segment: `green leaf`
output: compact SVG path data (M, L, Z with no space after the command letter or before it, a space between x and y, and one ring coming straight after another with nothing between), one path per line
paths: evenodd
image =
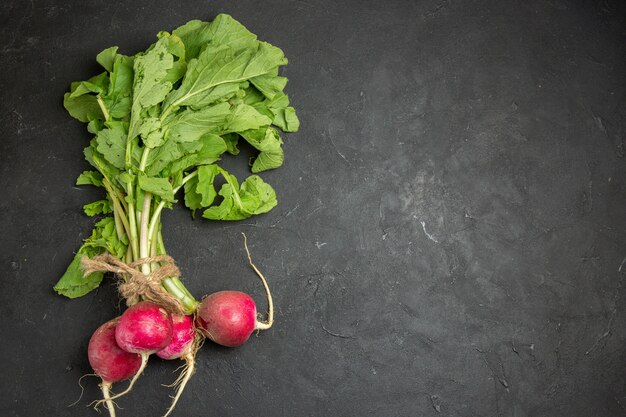
M244 208L246 212L256 215L268 212L277 205L276 195L274 189L257 175L251 175L242 183L240 191L240 197Z
M185 204L188 208L192 210L192 214L194 214L196 210L202 207L201 203L203 196L196 191L198 183L197 175L185 183L184 188L184 192L185 196L184 198Z
M268 73L263 75L252 78L250 81L264 96L271 100L278 94L281 94L287 83L287 78L272 74Z
M296 115L294 108L289 106L289 100L288 96L282 93L280 93L275 95L273 99L265 101L262 105L266 107L271 112L272 116L273 124L277 126L286 132L296 132L299 128L299 121Z
M210 133L217 134L222 134L230 132L236 132L254 129L271 124L271 119L261 114L254 108L245 104L240 104L236 106L232 107L228 103L224 102L196 111L189 110L183 111L168 125L169 129L166 134L169 139L178 142L193 142L198 140L203 136Z
M219 205L210 207L203 212L203 217L213 220L241 220L259 214L267 212L273 208L277 203L276 194L272 187L266 183L257 175L251 175L239 186L235 177L219 167L220 174L225 178L226 182L220 189L219 194L223 199Z
M114 46L106 49L99 53L96 57L96 61L109 72L112 72L118 47Z
M127 248L127 243L118 238L114 219L113 217L106 217L97 222L91 236L86 240L80 251L81 251L91 257L96 254L106 251L115 256L121 259L125 256Z
M158 39L162 40L164 46L166 50L181 61L185 61L186 54L185 45L181 38L174 33L170 34L170 33L166 31L162 31L157 34Z
M238 22L230 16L225 14L220 14L210 23L197 20L193 20L174 30L173 33L182 39L186 48L186 56L188 61L193 58L197 58L201 51L207 44L222 45L226 45L235 50L239 50L253 46L256 40L256 36L247 30L242 24Z
M143 119L142 114L143 111L162 102L172 87L172 83L166 80L168 74L168 70L173 67L174 60L173 56L167 49L165 44L167 41L162 38L155 44L154 48L142 55L135 58L134 63L134 75L133 96L131 108L131 119L129 131L129 138L135 138L139 133Z
M84 212L89 216L94 216L100 214L107 214L112 212L112 208L110 200L99 200L88 204L83 207Z
M108 89L109 83L108 73L104 72L100 74L91 78L87 81L77 82L72 83L70 97L73 98L79 97L86 94L93 93L99 94L104 92Z
M186 105L190 107L194 110L198 110L220 101L225 101L236 95L240 90L240 82L231 82L227 83L221 84L209 89L204 92L193 97L186 101Z
M91 274L83 278L83 273L80 267L80 261L83 256L91 258L101 253L108 252L114 256L121 258L126 254L127 244L119 239L116 231L114 219L111 217L106 217L97 222L90 237L86 240L77 253L67 270L54 287L55 292L70 298L76 298L85 295L99 286L103 278L104 274L100 272Z
M189 60L197 57L200 51L209 41L212 34L208 31L210 23L197 20L193 20L173 30L173 34L178 36L183 42L185 46L186 58Z
M275 128L268 127L260 129L241 132L241 136L252 146L256 149L260 151L259 155L255 159L251 169L254 174L263 171L280 167L283 163L284 159L284 154L282 148L283 142Z
M63 103L65 108L71 116L82 122L86 123L96 119L104 119L102 112L96 98L96 96L88 94L75 97L71 97L71 93L65 93Z
M278 66L286 64L286 60L280 49L263 42L257 42L256 46L238 51L226 45L215 46L210 44L200 54L197 59L190 60L187 73L180 87L169 95L164 104L164 109L175 108L182 105L188 105L197 96L221 84L243 81L264 74Z
M175 201L174 196L173 189L171 184L167 178L149 177L144 174L140 173L138 177L138 184L140 188L146 192L149 192L160 197L165 201L171 202Z
M71 299L80 297L99 287L104 275L102 272L93 273L83 278L83 273L80 267L81 258L85 255L79 250L63 275L54 287L54 289L58 294L63 295Z
M180 113L169 125L169 129L167 133L169 139L178 142L194 142L207 133L217 133L224 127L231 116L230 105L227 103L222 103L202 109L198 111L187 110Z
M149 148L154 148L162 145L165 140L163 132L161 130L161 122L159 118L155 117L149 117L145 118L141 125L139 132L142 138L144 145Z
M287 107L282 109L270 109L274 114L273 124L279 127L285 132L294 132L298 131L300 125L299 120L293 107Z
M186 155L193 154L199 151L202 147L202 143L200 140L193 142L176 142L173 140L167 140L163 145L155 149L149 154L148 163L145 172L150 176L156 176L169 166L173 162L182 158Z
M110 83L108 93L101 97L111 117L115 119L122 119L126 120L130 117L132 88L133 82L133 58L118 54L115 57L110 77Z
M221 135L226 145L226 149L229 154L233 155L237 155L239 154L239 150L237 147L238 141L240 136L234 133L230 133L228 134Z
M253 47L256 43L257 36L249 31L239 22L234 19L229 15L225 14L219 14L210 24L208 30L208 35L210 43L216 45L226 45L237 51Z
M209 207L213 202L217 194L213 184L215 179L219 172L219 167L215 165L206 165L198 167L198 182L196 188L196 192L202 196L200 203L201 207Z
M76 181L76 185L93 185L99 187L103 187L103 177L101 173L97 171L85 171L80 174Z
M198 158L197 161L197 165L211 164L219 159L220 156L227 150L227 146L224 140L219 136L212 134L207 134L200 137L200 142L202 146L199 150L197 154Z
M97 151L104 156L105 159L116 168L121 169L125 169L126 144L127 134L123 123L119 122L111 122L107 124L108 128L102 130L96 135Z
M212 220L240 220L251 217L242 211L243 208L238 194L239 188L235 177L223 172L224 178L227 178L227 183L223 184L219 192L219 194L223 199L221 203L217 206L210 207L203 212L203 217Z
M243 103L236 106L233 110L231 118L228 123L224 128L224 132L240 132L252 129L257 129L262 126L266 126L272 123L272 119L260 113L253 107Z
M244 89L244 93L243 102L246 104L254 106L256 109L256 105L263 103L267 101L266 97L256 88L253 86L249 86L248 88ZM265 104L263 107L266 108ZM268 114L271 115L271 112Z
M107 161L102 154L97 151L97 144L96 139L93 139L88 147L84 148L84 154L87 161L95 168L106 178L113 184L121 171Z
M220 155L226 151L226 145L223 139L217 135L207 134L200 138L199 142L201 146L196 153L188 154L170 163L168 167L161 172L162 176L172 176L177 175L191 167L196 166L211 164L219 160Z

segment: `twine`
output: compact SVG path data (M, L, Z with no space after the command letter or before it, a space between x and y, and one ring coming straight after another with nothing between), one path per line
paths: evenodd
M161 281L169 277L180 277L180 271L176 266L172 257L165 255L143 258L128 264L109 254L103 254L92 258L84 257L80 260L84 276L97 272L112 272L123 279L118 288L119 294L126 300L128 307L142 300L151 301L163 307L172 313L180 315L185 315L183 306L179 299L171 295L163 288ZM164 263L158 268L147 275L136 268L142 265L152 263Z

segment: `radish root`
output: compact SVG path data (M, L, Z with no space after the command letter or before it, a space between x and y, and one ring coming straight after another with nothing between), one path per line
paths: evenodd
M135 383L144 371L148 361L149 354L141 354L141 365L137 372L131 380L127 389L120 393L114 395L107 399L106 397L102 400L96 401L96 407L103 403L109 403L106 401L117 399L129 393L132 389ZM110 388L110 383L107 389L107 395L108 393L108 388Z
M72 407L79 403L83 396L84 392L84 387L82 384L82 379L89 376L93 376L98 377L98 375L96 374L86 374L80 377L78 381L78 385L80 386L81 390L81 392L79 398L74 402L68 405L68 409L70 407Z
M268 284L264 276L256 266L253 262L247 244L247 238L245 234L246 233L242 233L244 240L244 247L246 251L249 263L252 268L262 281L266 293L268 304L268 316L267 321L262 321L257 319L255 326L255 330L265 330L270 329L273 324L274 318L274 314L273 301L270 289Z
M176 393L170 406L166 412L162 417L167 417L174 409L185 388L186 385L195 372L195 358L198 351L202 346L206 338L199 332L197 330L194 341L187 353L180 358L186 363L182 366L183 370L174 383L168 386L176 387Z
M176 393L170 406L166 412L162 417L166 417L171 414L183 392L186 385L192 376L195 372L195 352L191 352L182 357L185 362L184 369L172 386L177 386Z
M116 417L115 408L114 409L114 404L110 395L110 392L111 384L103 381L100 385L103 396L104 399L102 400L105 404L105 406L109 412L110 417ZM97 403L96 408L98 405Z

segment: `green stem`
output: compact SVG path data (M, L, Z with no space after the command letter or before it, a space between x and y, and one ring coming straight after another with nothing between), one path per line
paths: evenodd
M130 243L127 248L127 252L125 258L125 263L129 264L133 262L133 258L132 251Z
M99 105L102 112L106 121L108 121L110 119L110 115L106 107L106 106L101 97L99 93L96 97L98 105Z
M130 243L133 254L133 260L137 260L139 256L139 250L137 236L137 229L135 213L133 201L134 201L133 190L133 185L131 180L127 184L129 201L128 210L128 215L130 234L129 233Z
M152 235L148 233L148 221L150 213L150 207L152 198L152 194L148 192L145 192L144 195L143 207L142 212L140 228L140 257L141 259L149 257L150 250L149 237ZM141 267L143 273L147 275L150 274L150 264L143 264Z
M119 241L124 241L124 236L126 236L123 226L120 219L120 216L117 209L116 209L114 205L113 210L114 219L116 230L117 236Z
M113 204L114 217L116 224L116 228L118 232L118 237L121 239L119 227L119 223L121 223L127 237L130 239L130 226L124 210L113 188L107 179L105 177L103 184L109 195Z
M161 213L165 205L165 201L161 201L154 211L150 224L148 231L149 236L152 236L155 232L156 226L159 221ZM184 177L182 181L180 186L173 189L174 194L179 191L182 186L191 179L198 175L198 171L196 170Z
M188 290L180 280L178 277L168 277L162 281L163 287L172 295L178 298L181 302L185 310L185 314L193 314L196 310L199 303ZM166 252L161 232L160 227L156 227L154 222L158 222L159 217L157 213L156 221L153 215L152 234L151 233L152 239L151 245L156 248L157 255L165 255ZM188 177L193 179L193 176Z
M142 172L144 172L147 164L148 158L150 152L150 148L146 147L144 147L144 148L141 159L139 169Z
M158 246L159 254L166 254L166 252L163 240L161 231L159 229L158 236Z

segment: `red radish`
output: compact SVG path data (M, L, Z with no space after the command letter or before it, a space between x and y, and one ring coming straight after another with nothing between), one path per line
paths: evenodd
M193 322L192 316L184 315L172 315L173 329L173 336L169 344L164 348L155 354L159 357L166 360L181 359L185 360L184 370L179 377L174 383L174 386L178 385L175 396L169 408L163 417L167 417L173 410L185 387L195 370L195 355L199 347L200 339L196 344L196 333Z
M197 308L197 327L206 337L218 344L229 347L239 346L246 342L254 330L267 330L273 325L273 303L269 287L263 275L253 263L248 249L246 237L244 233L244 245L250 265L260 278L264 286L268 301L268 321L264 322L257 319L257 310L254 300L247 294L237 291L221 291L205 297Z
M156 355L161 358L167 360L178 359L184 356L191 348L195 338L195 334L192 316L184 315L172 315L172 336L171 340L167 346L157 352Z
M115 333L117 343L120 347L128 352L137 353L144 355L148 355L156 352L167 346L172 337L172 320L169 313L163 308L156 304L147 301L143 301L129 307L122 315Z
M88 356L89 362L95 373L102 378L102 383L100 386L103 393L104 401L111 417L115 417L115 410L109 393L112 383L120 381L131 377L137 373L141 366L142 361L140 355L124 351L117 345L115 337L116 326L119 324L119 317L100 326L94 333L89 341L88 352Z
M135 383L145 369L150 354L154 353L166 346L172 338L172 320L169 313L164 309L156 304L147 301L143 301L129 307L120 317L115 330L115 339L119 347L127 352L140 354L141 360L141 365L126 390L109 398L112 400L120 397L131 391Z
M217 343L224 346L233 347L239 346L246 342L254 330L256 322L256 306L253 299L247 294L237 291L220 291L205 297L200 304L197 311L197 319L198 327L203 334L208 338Z

